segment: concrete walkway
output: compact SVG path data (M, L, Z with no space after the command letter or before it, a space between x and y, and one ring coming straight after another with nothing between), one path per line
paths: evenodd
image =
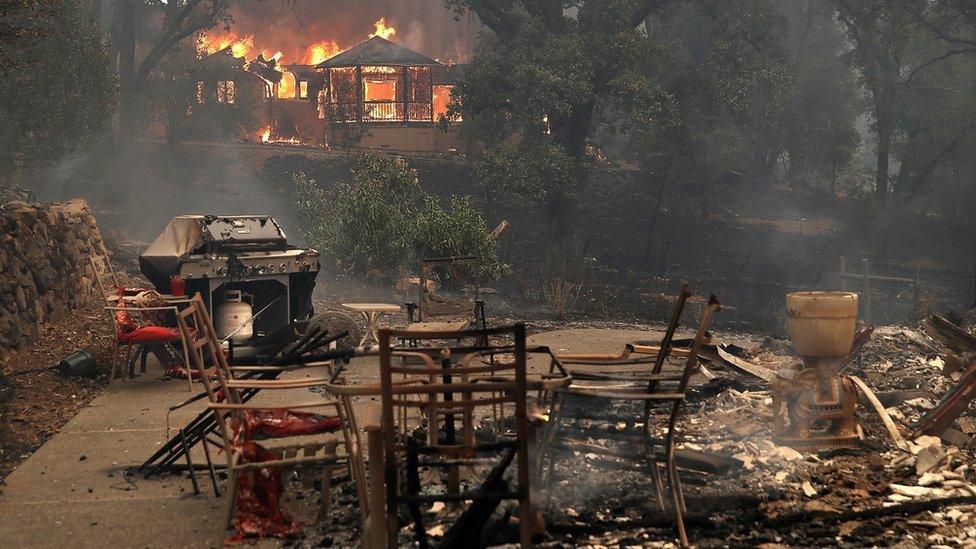
M7 547L217 547L223 514L223 498L215 498L207 474L198 475L202 494L194 496L188 477L172 475L146 480L139 476L127 478L121 473L127 468L140 464L167 440L166 409L191 395L185 380L164 380L159 378L159 368L150 366L149 372L133 380L117 381L79 413L16 470L6 477L0 500L0 545ZM287 391L285 397L267 390L253 401L282 403L311 400L315 396L303 391ZM172 413L168 424L173 428L181 427L203 409L199 402ZM194 453L194 464L203 471L204 457L199 446ZM325 375L324 370L306 370L302 375ZM224 455L211 452L216 463L223 463ZM195 390L202 390L201 384L195 384Z
M167 440L166 408L190 396L186 381L159 379L159 368L151 366L149 372L134 380L116 381L6 478L0 494L0 546L14 547L216 547L222 535L223 498L215 498L206 474L198 475L202 494L193 496L190 482L184 475L146 480L135 476L129 481L121 474L126 468L139 465ZM654 337L646 332L577 329L551 332L530 337L530 343L550 345L557 352L611 352L619 350L625 341ZM373 381L379 366L375 359L358 359L349 366L349 383ZM252 401L282 403L310 400L307 391L264 392ZM184 425L203 408L194 404L171 414L168 425L175 428ZM307 370L288 377L323 376L325 370ZM194 465L201 466L205 463L201 449L195 449ZM212 455L216 461L223 462L223 455Z

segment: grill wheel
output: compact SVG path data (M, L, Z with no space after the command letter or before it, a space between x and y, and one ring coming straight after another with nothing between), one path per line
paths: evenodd
M342 311L334 310L328 310L317 314L309 321L307 329L311 330L318 327L323 327L331 334L346 331L350 332L347 336L337 341L336 345L338 349L345 350L355 348L361 340L363 335L363 329L353 317Z

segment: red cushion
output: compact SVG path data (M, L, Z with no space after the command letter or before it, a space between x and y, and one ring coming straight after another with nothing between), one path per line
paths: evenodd
M338 417L324 415L306 412L286 410L247 410L245 414L246 421L245 434L247 438L259 439L307 435L336 431L343 427Z
M166 342L179 341L181 337L178 329L170 327L150 326L136 327L130 331L121 332L117 334L117 338L120 343L134 344L154 342Z

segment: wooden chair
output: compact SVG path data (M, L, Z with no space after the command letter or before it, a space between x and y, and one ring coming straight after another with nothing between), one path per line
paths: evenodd
M649 469L657 503L660 508L665 508L659 464L663 463L667 472L676 525L681 544L687 547L688 541L683 519L685 509L684 500L675 462L676 423L686 397L689 380L698 370L698 360L712 315L720 309L719 301L712 295L704 310L691 347L684 355L684 367L678 372L664 372L664 364L672 354L673 335L679 324L685 303L691 292L686 284L682 289L650 371L615 371L615 367L632 363L616 360L607 360L598 371L573 369L574 359L560 355L574 379L573 385L552 392L553 410L549 430L544 437L543 446L547 451L550 447L561 447L612 456L640 464ZM643 417L634 417L628 420L631 427L642 422L642 427L636 437L631 429L621 433L599 432L600 439L617 439L640 448L637 452L625 452L597 444L574 445L558 439L565 420L572 420L567 402L572 399L632 402L643 404ZM655 406L670 406L664 440L652 437L653 410ZM590 355L575 355L585 357L580 364L600 364ZM547 482L551 474L551 460L546 477Z
M440 332L457 331L469 329L486 329L486 323L484 302L479 299L480 287L480 261L475 257L448 257L421 260L418 296L418 302L405 304L409 322L406 331L431 331ZM450 299L436 295L429 286L428 282L434 280L442 283L466 277L474 278L473 296ZM436 276L439 271L441 276Z
M351 409L338 400L320 400L284 405L266 405L243 401L241 392L248 389L271 390L305 389L326 383L331 378L310 378L273 380L235 379L234 372L221 349L209 314L201 296L197 294L190 301L189 306L178 314L179 326L185 337L189 337L195 325L197 334L191 345L190 356L194 366L204 372L207 363L214 365L215 376L201 376L220 432L222 446L227 459L228 483L225 522L225 528L229 528L234 521L239 476L253 470L289 470L320 471L322 488L319 516L322 520L327 516L330 502L330 485L335 467L347 466L359 493L365 493L365 473L361 465L360 442ZM299 434L283 432L265 433L266 437L284 443L266 449L272 457L250 463L245 458L258 433L266 430L263 426L269 416L277 416L274 421L310 420L314 427ZM335 416L323 416L297 411L311 408L327 408L335 412ZM322 362L297 365L293 369L327 366ZM339 456L338 446L344 446L346 456ZM285 364L267 368L292 369ZM331 436L335 432L342 432L342 440Z
M89 255L89 263L100 297L105 303L104 309L107 313L113 330L112 362L109 379L113 382L119 370L119 361L125 349L125 358L122 364L122 379L134 376L135 360L139 360L141 373L147 370L147 358L150 345L158 344L167 346L174 351L170 354L180 356L187 374L188 385L192 392L192 381L187 350L187 343L177 328L164 326L166 317L174 318L179 309L176 304L156 307L133 306L133 302L138 294L147 290L143 288L127 288L122 285L107 253L103 246L102 253ZM178 341L183 353L177 352L175 348Z
M399 528L397 508L405 504L411 511L420 548L428 545L420 506L424 503L473 501L470 511L481 505L481 514L507 499L519 501L520 541L527 548L539 523L531 495L529 446L533 438L532 425L541 422L542 416L531 411L526 398L530 390L542 391L568 385L570 380L564 373L529 381L526 370L525 325L517 324L506 328L449 332L380 329L380 357L381 425L383 448L383 475L385 486L385 532L388 547L396 547ZM497 438L486 442L475 439L478 412L505 410L507 405L512 414L495 422ZM428 489L421 495L419 470L422 466L447 471L446 491L435 493ZM463 467L469 471L476 467L490 467L481 488L460 492L459 470ZM466 512L445 535L445 544L457 536L470 536L477 520ZM393 342L416 339L427 341L456 341L457 346L397 349ZM513 462L517 465L516 487L509 490L502 477ZM396 410L409 407L420 412L417 424L411 424ZM418 438L415 431L417 426L426 426L425 441ZM371 446L370 476L372 483L378 474L374 468ZM508 433L505 419L514 420L514 433Z

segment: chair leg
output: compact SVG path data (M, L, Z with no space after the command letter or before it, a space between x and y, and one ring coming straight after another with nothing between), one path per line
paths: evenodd
M549 425L543 430L542 441L538 450L538 459L537 463L538 473L541 485L546 486L548 494L549 481L551 480L552 466L552 459L546 459L548 454L548 450L555 439L561 426L565 399L565 395L554 395L553 402Z
M149 352L148 346L144 345L141 347L140 360L140 373L143 374L147 372L147 360Z
M672 502L674 510L676 526L678 531L680 543L682 547L689 547L687 534L683 520L684 505L680 482L676 467L675 452L675 427L677 416L680 410L680 401L673 404L666 437L665 446L667 465L668 481L670 486Z
M128 372L130 371L129 363L130 363L132 352L132 345L126 345L125 347L126 349L124 362L122 365L122 380L124 381Z
M664 501L663 490L663 479L660 472L659 464L652 459L650 464L651 478L652 483L655 494L655 498L658 508L664 511L666 508Z
M233 527L234 516L236 508L237 484L237 474L236 470L232 469L228 472L228 488L224 490L226 499L225 506L225 512L224 531L225 531Z
M336 455L337 442L333 441L325 446L323 450L330 459L326 464L324 468L321 481L322 487L320 497L320 504L318 512L318 521L321 523L326 520L329 514L331 503L331 483L334 470Z
M120 352L120 348L117 340L113 342L112 357L112 361L109 379L109 383L113 382L116 376L117 368L118 361Z
M409 439L407 446L407 461L406 470L408 494L412 496L420 494L421 486L419 472L417 445L413 439ZM418 546L422 549L427 549L429 544L421 510L418 502L409 502L408 507L414 522L414 529ZM397 511L393 510L394 515Z

